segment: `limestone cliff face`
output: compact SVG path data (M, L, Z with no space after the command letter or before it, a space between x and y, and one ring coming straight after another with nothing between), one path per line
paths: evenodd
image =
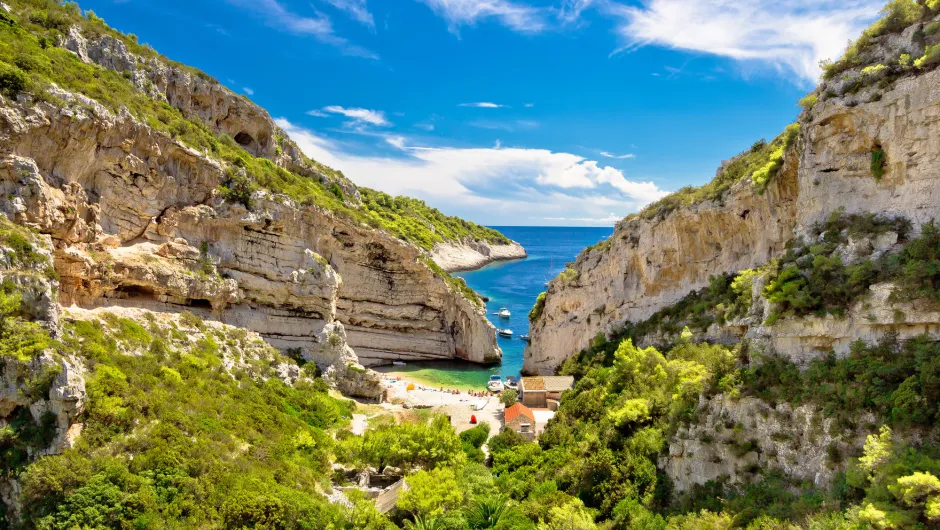
M584 250L568 272L550 282L543 313L532 325L532 344L527 348L523 370L528 373L551 374L560 363L586 346L595 335L625 321L643 320L659 309L675 302L691 291L707 285L709 276L751 267L763 263L783 250L786 241L790 239L796 219L798 150L794 149L787 156L782 170L763 195L757 195L749 181L738 182L722 201L708 201L674 211L661 218L652 219L632 218L620 223L609 240L609 247Z
M520 259L527 257L527 252L521 245L513 241L506 244L497 243L486 241L469 240L456 244L450 243L438 244L432 249L431 258L445 271L451 272L476 269L496 261Z
M426 264L426 254L415 246L312 205L300 205L285 196L256 191L250 208L223 200L216 191L226 174L220 163L123 113L116 114L84 96L57 89L55 103L3 100L0 109L0 210L11 220L49 235L54 245L54 266L60 277L59 303L81 307L122 306L173 312L185 310L257 332L281 349L297 348L340 381L351 377L350 392L375 398L381 391L376 374L355 367L399 359L463 359L476 362L497 362L501 355L493 330L477 301L468 300ZM73 32L74 50L84 58L121 71L137 64L135 80L145 75L169 103L234 136L239 143L282 166L323 179L332 178L303 156L262 110L221 87L184 71L130 56L119 41L103 37L91 44ZM336 183L353 186L340 177Z
M660 458L660 465L672 481L676 491L686 491L693 485L724 478L733 483L748 483L762 470L776 469L800 481L807 481L823 489L830 487L836 475L845 471L847 460L842 455L860 453L867 435L873 433L876 420L872 414L860 419L856 428L846 429L814 407L806 405L795 408L786 403L773 406L754 398L733 399L720 395L700 403L698 422L681 427L669 444L668 454Z
M542 315L533 325L531 346L526 350L525 372L551 373L564 359L585 347L598 332L606 332L625 321L637 322L706 284L708 276L759 265L780 254L787 240L807 234L811 227L842 207L846 213L870 212L910 219L915 227L940 216L940 180L935 169L940 165L940 94L935 89L940 81L940 70L900 78L884 88L874 79L863 80L860 67L818 87L821 101L801 116L801 135L796 148L787 154L785 165L764 195L757 195L747 178L739 183L719 202L702 202L654 220L632 219L619 223L607 250L584 250L573 267L573 271L551 282ZM884 40L874 53L882 54L884 63L897 63L897 53L923 54L923 43L914 43L916 28ZM883 177L874 179L871 167L873 151L883 150L886 160ZM846 85L859 78L868 83L860 88ZM850 342L854 330L845 330L845 341Z

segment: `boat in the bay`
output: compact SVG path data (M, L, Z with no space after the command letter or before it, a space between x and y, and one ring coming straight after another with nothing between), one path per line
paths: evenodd
M501 392L504 388L504 384L500 375L492 375L487 385L488 390L492 392Z
M498 335L505 337L512 338L513 334L512 330L508 329L499 328L496 330Z
M511 313L507 308L503 307L498 311L493 313L501 318L509 319L511 315Z

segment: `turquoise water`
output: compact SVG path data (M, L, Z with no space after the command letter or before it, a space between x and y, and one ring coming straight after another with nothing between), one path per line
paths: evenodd
M386 367L380 371L398 373L431 385L455 388L483 388L490 375L519 376L523 361L523 354L526 343L518 337L529 332L528 313L540 293L545 290L545 283L563 270L567 262L573 261L581 250L610 236L613 228L557 227L494 227L508 237L522 244L530 256L523 260L494 263L480 270L454 274L465 279L469 286L482 295L489 298L487 305L487 317L498 328L510 328L513 332L513 338L497 337L503 353L502 365L493 367L482 367L468 363L448 362L409 363L404 367ZM492 314L504 306L511 311L511 317L507 320Z

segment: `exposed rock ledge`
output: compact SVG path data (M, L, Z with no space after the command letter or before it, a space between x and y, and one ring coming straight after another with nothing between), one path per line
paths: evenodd
M432 249L431 257L441 268L448 272L475 270L496 261L522 259L527 257L527 252L519 243L512 241L508 244L500 244L483 241L473 240L459 245L450 243L438 244Z

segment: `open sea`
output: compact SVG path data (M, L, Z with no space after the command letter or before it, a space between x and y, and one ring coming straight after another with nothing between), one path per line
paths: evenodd
M513 330L513 338L497 337L504 356L501 365L486 367L460 361L448 362L414 362L402 367L380 367L379 372L401 375L434 387L484 389L490 375L519 376L523 361L523 354L526 343L518 337L529 332L528 313L540 293L545 290L545 283L565 269L567 262L573 261L581 250L610 236L613 232L613 227L493 227L522 245L528 251L528 258L521 260L497 262L476 271L454 273L464 279L475 291L488 298L487 317L498 328L507 328ZM511 317L504 320L493 314L503 307L509 309Z

